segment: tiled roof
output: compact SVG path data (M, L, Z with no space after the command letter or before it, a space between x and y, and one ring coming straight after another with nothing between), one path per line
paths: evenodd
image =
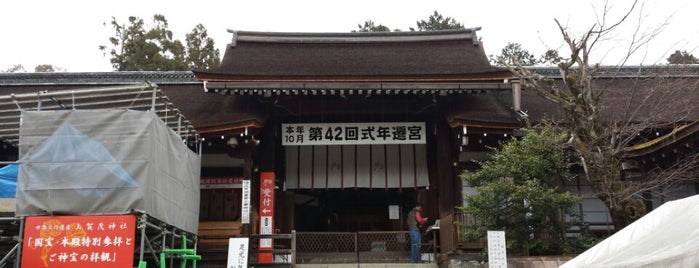
M147 81L159 84L177 84L200 83L196 81L192 72L188 71L136 71L134 72L55 72L33 73L0 73L0 86L20 85L24 86L39 85L103 85L126 84L134 84L143 83Z
M262 82L384 82L449 81L453 82L466 81L490 81L511 78L512 74L504 68L491 66L481 44L476 35L477 28L458 30L423 32L353 33L280 33L234 32L234 40L227 48L221 64L218 68L207 70L195 70L198 80L219 81Z
M699 65L695 64L687 64L685 65L665 65L643 66L625 66L621 67L617 66L601 66L595 76L598 78L623 78L656 77L683 77L687 78L692 77L699 77ZM558 67L525 67L528 69L538 74L553 78L560 78L560 73Z
M0 86L19 85L23 86L40 85L103 85L126 84L138 84L147 81L162 85L167 84L201 84L195 77L193 72L189 71L135 71L133 72L54 72L36 73L32 72L0 73ZM627 78L656 76L660 75L668 77L699 77L699 65L667 65L665 66L628 66L620 68L613 66L602 66L598 77L609 78ZM528 67L539 74L559 79L560 75L556 67Z
M137 85L147 81L157 84L159 88L163 93L192 123L197 130L202 129L202 133L207 132L207 129L218 129L233 125L253 124L263 122L266 117L259 109L240 104L246 97L224 96L204 92L203 83L195 80L192 72L186 71L151 71L149 72L67 72L45 73L0 73L0 98L12 94L37 94L37 92L53 92L63 90L78 90L99 87ZM72 99L56 98L66 105L70 106ZM47 98L43 104L46 108L56 102Z

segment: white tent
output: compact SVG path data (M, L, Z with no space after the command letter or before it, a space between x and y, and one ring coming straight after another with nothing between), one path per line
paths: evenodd
M678 267L699 267L699 195L666 203L630 225L618 232L561 266L563 268L586 267L661 267L665 268Z

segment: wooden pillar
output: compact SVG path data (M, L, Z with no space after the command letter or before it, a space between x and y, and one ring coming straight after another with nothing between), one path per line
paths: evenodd
M276 207L275 224L279 229L281 233L289 234L294 228L293 224L295 203L294 202L294 191L278 191L275 207Z
M440 228L440 246L443 252L450 250L455 248L456 242L455 231L453 223L453 213L455 209L456 201L455 196L461 189L457 189L459 177L454 174L454 163L456 159L451 130L444 118L435 118L435 130L436 134L434 148L436 153L433 158L436 169L435 173L437 185L437 205L439 210Z

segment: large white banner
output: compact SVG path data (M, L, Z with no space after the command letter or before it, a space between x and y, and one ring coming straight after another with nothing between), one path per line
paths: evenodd
M360 145L383 144L426 144L426 131L424 122L374 122L372 123L316 123L294 124L282 124L282 145L287 146L322 145Z

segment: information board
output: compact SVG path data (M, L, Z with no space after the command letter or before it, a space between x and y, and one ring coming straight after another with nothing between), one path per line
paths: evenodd
M507 268L506 240L504 231L487 231L488 247L488 262L489 267L494 268Z
M64 268L87 267L114 268L132 267L133 263L136 227L135 228L136 219L135 215L107 215L103 216L34 216L26 217L22 247L21 268Z
M399 207L398 205L389 205L389 219L392 220L396 220L400 218Z
M239 238L229 238L229 242L227 263L226 268L247 268L248 264L248 257L249 239L246 237Z
M243 177L202 177L200 180L200 189L238 189L242 188Z

